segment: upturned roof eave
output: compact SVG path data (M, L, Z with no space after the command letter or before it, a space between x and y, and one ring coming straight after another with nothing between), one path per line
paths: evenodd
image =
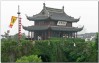
M41 21L48 20L50 18L52 20L56 21L60 21L73 22L78 22L79 20L80 19L71 20L59 19L54 19L50 17L45 18L37 19L37 17L35 18L26 16L28 17L26 18L30 21Z

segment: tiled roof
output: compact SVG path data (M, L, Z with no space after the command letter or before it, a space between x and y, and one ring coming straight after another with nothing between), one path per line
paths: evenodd
M60 21L58 20L63 21L75 22L79 21L79 19L75 19L74 17L69 16L65 13L63 9L58 9L46 7L44 8L43 9L40 13L39 13L30 17L27 16L27 19L31 21L38 21L50 19L56 21ZM44 14L43 15L43 13L44 13Z
M80 31L84 28L82 27L83 28L71 27L59 26L52 26L51 28L52 30L61 31Z
M75 19L72 17L71 17L64 13L58 13L50 12L49 14L51 19L55 20L66 21L72 21L70 22L75 21L79 21L79 19Z
M35 29L35 31L42 30L47 30L49 28L45 26L29 26L27 27L23 26L23 29L30 31L34 31Z
M80 31L84 28L82 27L83 28L72 27L60 26L29 26L27 27L23 26L23 29L30 31L35 31L46 30L50 29L56 31L74 31L75 32Z

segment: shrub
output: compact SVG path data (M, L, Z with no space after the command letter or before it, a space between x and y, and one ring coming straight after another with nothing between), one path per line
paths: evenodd
M36 55L32 55L28 56L24 56L19 59L18 58L16 62L42 62L41 57L39 57Z

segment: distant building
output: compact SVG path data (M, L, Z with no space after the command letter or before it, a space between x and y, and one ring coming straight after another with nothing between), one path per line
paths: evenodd
M30 17L28 16L26 16L29 21L34 21L34 26L29 26L27 27L23 26L23 29L29 31L28 36L29 34L29 38L31 36L32 39L33 37L33 31L34 33L34 39L39 39L36 37L40 36L42 40L52 37L64 37L73 38L71 37L76 38L77 36L77 32L82 30L84 28L82 27L80 28L76 27L72 27L72 23L77 22L78 22L80 18L76 19L73 17L67 15L64 11L64 5L62 9L59 9L47 7L45 6L45 2L43 5L43 8L40 13L37 14ZM31 35L30 33L31 31Z
M80 34L76 36L79 38L85 39L85 41L94 41L95 39L96 33L87 33L83 34Z

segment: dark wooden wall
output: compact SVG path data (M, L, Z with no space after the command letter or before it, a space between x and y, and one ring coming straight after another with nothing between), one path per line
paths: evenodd
M72 27L72 22L67 22L66 26L68 27Z
M57 22L55 21L35 21L35 25L39 25L41 26L44 25L42 26L47 25L57 26ZM72 22L67 22L66 27L72 27Z
M55 21L35 21L35 25L55 25L53 26L57 25Z

